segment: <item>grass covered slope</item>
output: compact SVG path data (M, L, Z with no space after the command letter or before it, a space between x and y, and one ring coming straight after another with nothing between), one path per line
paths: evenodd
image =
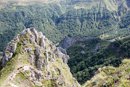
M64 62L63 63L63 59L67 58L68 56L59 51L59 49L55 47L56 46L52 44L52 42L47 39L41 32L37 32L33 27L32 29L28 29L24 30L21 34L14 38L8 45L5 50L4 55L2 59L2 64L3 68L0 71L0 87L24 87L80 87L80 86L76 80L76 78L75 80L70 72L68 65Z
M100 68L104 66L119 66L119 65L124 58L130 58L130 38L126 38L126 39L119 40L112 42L106 40L102 40L97 38L93 39L92 39L84 41L80 41L74 44L70 47L67 50L67 52L70 57L68 64L73 75L79 82L80 83L82 84L93 77L94 76L96 71Z
M117 67L108 66L98 69L98 70L94 77L90 80L86 82L86 84L82 87L129 87L130 85L130 61L129 59L125 59L121 62L123 63L119 65L121 66Z

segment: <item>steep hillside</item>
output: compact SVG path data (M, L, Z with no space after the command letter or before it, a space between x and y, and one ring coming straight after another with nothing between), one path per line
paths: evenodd
M86 86L90 87L98 84L103 84L103 80L109 79L105 86L113 86L113 81L115 82L117 87L127 82L123 75L128 73L124 71L116 77L118 78L121 74L121 81L120 79L116 82L109 77L105 71L106 78L98 81L95 83L95 77L96 81L98 76L97 74L92 80L89 80L94 76L96 71L101 72L100 76L102 77L102 71L104 68L100 70L103 66L107 66L108 71L112 69L108 67L109 65L113 66L118 67L121 62L124 58L130 58L130 10L130 0L5 0L1 0L0 3L0 60L2 55L2 61L0 61L0 83L0 87L13 87L17 86L22 87L42 87L80 87L78 83L84 84L88 79L89 81ZM59 46L60 46L66 49L67 53L62 48L58 48L50 41L46 38L48 38L57 44L62 40L62 42ZM116 76L120 69L125 68L125 65L118 68L111 67L115 70ZM4 49L5 50L3 56L1 53ZM29 28L30 27L36 27L37 30L33 28ZM20 35L16 35L22 31L23 31ZM78 82L72 77L74 76L78 81ZM69 69L66 63L70 66L70 70ZM8 45L7 43L11 40L12 40ZM70 59L67 54L68 53L70 57ZM127 61L126 65L129 64ZM73 73L71 75L70 71ZM41 33L44 32L44 35ZM67 37L63 40L64 37ZM103 86L99 85L97 86Z
M66 63L66 59L69 57L67 55L62 53L59 49L55 47L56 46L44 36L41 32L38 32L33 28L29 29L25 29L22 33L18 35L9 43L4 52L3 59L2 57L2 62L1 66L3 67L0 71L0 87L79 87L81 86L77 83L76 79L73 78L71 73L70 72L69 68Z
M83 84L87 80L91 79L91 77L93 77L96 71L100 68L104 66L110 66L108 65L115 66L119 66L120 62L121 64L122 59L126 58L130 58L130 38L123 39L121 40L117 40L112 42L107 40L102 40L98 38L90 38L83 41L78 41L75 43L71 44L71 45L68 49L67 47L67 52L70 57L68 64L73 75L79 82L79 83ZM69 42L71 42L70 40ZM68 44L67 46L69 46Z
M125 59L119 67L115 67L109 66L98 69L97 73L96 74L91 80L87 81L85 85L82 87L129 87L130 85L130 61L129 59Z
M23 3L25 4L20 4L16 2L16 0L14 0L4 4L5 0L4 1L0 6L2 7L0 10L0 43L1 47L0 48L1 52L7 44L16 34L20 32L25 28L31 27L35 27L41 31L44 32L47 37L51 40L56 43L63 39L64 37L68 35L75 36L79 35L82 36L95 36L99 37L103 36L103 38L108 39L110 39L115 38L120 36L123 37L129 35L130 21L129 22L130 17L129 14L130 14L128 6L130 1L126 0L76 0L47 0L45 1L49 3L39 3L39 1L42 2L42 0L38 0L38 2L34 2L31 0L32 1L28 4L24 3L29 0L26 0L20 1L22 0L17 0L18 1L25 2Z
M69 46L68 52L70 56L70 60L68 62L68 56L63 50L58 48L50 41L40 32L38 32L33 28L28 28L30 29L25 29L22 33L16 36L7 46L4 52L1 63L0 76L0 87L24 87L58 87L81 87L77 81L73 77L71 73L71 71L76 78L77 78L80 83L87 82L82 86L85 87L100 87L104 86L111 87L111 86L120 87L124 86L127 87L129 86L129 70L130 60L128 59L123 60L123 64L119 66L119 69L117 66L121 63L122 59L130 57L129 53L130 51L130 45L129 47L130 39L128 38L124 39L120 41L110 42L102 40L98 38L92 38L88 39L85 41L79 41L75 43L70 47ZM93 75L95 75L92 79L86 82L86 80L90 79ZM71 70L68 68L67 61L70 66ZM117 67L116 68L108 66L111 65L115 66ZM105 68L100 68L100 67L104 67Z

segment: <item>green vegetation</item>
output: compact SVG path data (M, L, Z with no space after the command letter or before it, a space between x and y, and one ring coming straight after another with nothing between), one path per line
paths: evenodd
M96 77L94 77L85 84L84 87L96 87L94 86L103 87L129 87L130 83L130 74L129 76L130 70L130 60L128 59L124 59L122 63L119 67L114 67L108 66L100 69L95 76Z
M5 67L0 70L0 83L1 85L6 78L7 80L7 76L12 72L13 72L14 68L15 70L16 58L17 56L13 58L15 59L10 60L6 65Z
M93 39L82 42L79 42L75 44L72 46L67 50L70 57L68 64L70 67L71 72L73 73L74 77L76 77L78 81L82 84L86 81L90 79L94 75L98 68L100 68L104 66L109 66L109 65L118 67L122 60L122 59L127 57L128 59L130 56L130 38L127 38L122 40L113 42L112 43L108 41L104 41L99 39Z
M70 59L68 63L70 67L73 74L81 84L82 84L91 78L100 67L112 65L117 67L121 63L122 59L126 57L129 58L130 56L130 42L129 38L113 42L105 41L107 40L118 39L126 37L128 37L130 33L130 11L127 11L127 8L123 7L116 7L115 5L111 8L112 5L111 2L105 0L104 4L105 3L109 3L110 6L106 8L104 7L97 6L96 2L91 5L93 6L88 6L87 3L78 3L78 1L72 1L70 0L69 2L63 3L37 4L33 4L21 6L20 5L16 5L16 3L7 4L5 7L0 9L0 51L4 51L4 48L11 39L25 28L34 27L40 31L42 31L45 35L46 36L55 43L61 41L64 37L68 35L73 36L95 36L101 38L105 40L98 39L88 40L90 41L79 42L74 45L67 50L69 55L70 55ZM10 67L6 67L5 65L6 70L3 68L0 72L0 76L5 77L2 75L5 75L11 72L14 67L14 66L11 65L13 60L12 60L7 63L7 66L12 66ZM25 54L19 57L20 62L25 63L23 64L28 64L28 60L20 60L20 58L25 58L29 55L25 53ZM20 53L21 52L22 54L21 47L21 43L18 43L18 46L14 56L13 57ZM47 83L50 87L55 85L51 85L49 84L54 82L49 80L49 81L44 82ZM114 81L113 79L109 79L108 82L111 82L110 83ZM110 72L114 72L112 67L112 71ZM83 4L84 7L81 7L82 5ZM66 72L63 73L67 74Z
M57 87L57 85L56 85L54 80L47 80L43 81L43 84L46 84L43 86L48 87Z
M23 84L22 86L31 86L31 87L37 87L37 86L34 86L34 84L29 80L28 76L26 75L26 72L23 73L23 72L19 72L18 74L16 74L15 79L13 81L17 85L21 86L21 84ZM23 83L24 83L24 84Z
M27 77L22 73L18 73L16 77L16 78L20 79L19 78L23 80L27 79Z
M103 34L110 36L104 39L110 39L118 37L118 36L123 37L129 35L129 28L130 28L129 24L130 15L129 17L130 12L125 9L119 10L119 12L117 11L112 11L104 7L102 10L100 6L96 7L95 7L97 3L95 1L95 5L91 7L88 9L87 7L85 8L75 9L75 5L82 6L82 3L79 3L74 1L69 1L67 2L60 3L40 4L33 4L21 6L22 5L17 5L14 3L8 4L3 8L0 9L0 51L3 51L4 48L7 44L16 34L20 32L26 27L26 28L30 27L34 27L40 31L41 31L51 40L56 43L63 39L65 35L77 36L75 35L88 36L99 36ZM117 15L118 12L121 15ZM70 5L70 2L71 2L72 5ZM85 4L87 5L87 3L83 3ZM120 17L120 21L119 19Z

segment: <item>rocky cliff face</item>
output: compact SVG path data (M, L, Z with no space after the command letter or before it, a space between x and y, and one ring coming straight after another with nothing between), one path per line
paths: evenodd
M66 63L65 64L67 57L69 56L61 52L59 48L58 48L50 41L40 32L38 32L33 28L29 28L31 29L25 29L22 33L18 35L9 43L4 52L4 54L2 60L2 67L3 67L0 71L0 87L80 87L80 86L77 82L72 76L68 67Z

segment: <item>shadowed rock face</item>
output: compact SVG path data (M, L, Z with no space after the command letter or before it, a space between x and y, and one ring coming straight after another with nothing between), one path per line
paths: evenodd
M60 42L59 47L60 47L64 49L68 49L68 48L76 43L89 40L96 39L98 38L94 37L89 37L85 36L81 37L79 36L71 37L67 36Z
M18 35L9 43L4 52L4 55L2 59L2 65L3 67L1 71L0 72L0 87L12 87L16 86L21 87L31 87L35 86L50 87L80 87L80 86L77 81L73 78L71 73L70 72L69 68L65 62L66 62L66 59L68 59L68 55L63 53L59 50L62 50L58 48L50 41L40 32L38 32L33 28L28 28L30 29L25 29L22 33Z

